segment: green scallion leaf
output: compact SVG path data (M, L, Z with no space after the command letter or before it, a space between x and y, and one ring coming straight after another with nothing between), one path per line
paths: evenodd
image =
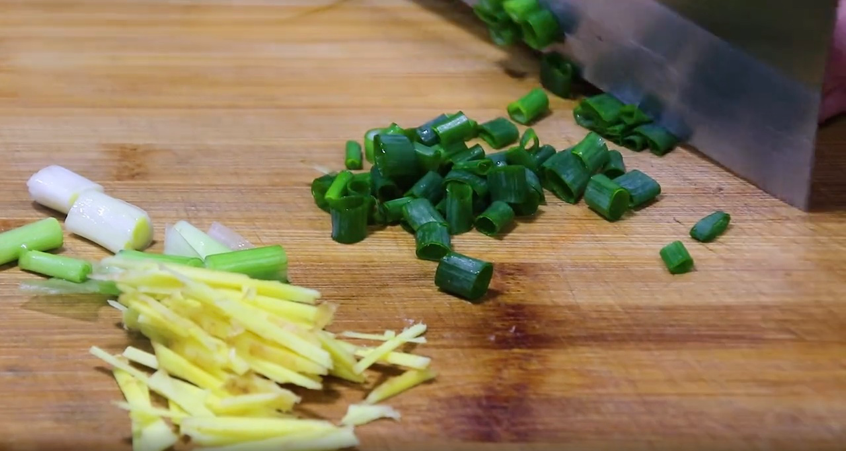
M473 191L471 187L465 183L455 182L449 182L446 188L447 193L445 201L444 212L450 233L454 235L465 233L473 228Z
M282 246L276 245L266 246L240 250L225 253L209 255L204 260L205 266L210 269L247 275L253 279L287 281L288 258Z
M347 190L351 195L368 196L371 194L371 172L355 173L347 185Z
M545 203L545 195L541 180L537 174L529 169L530 168L525 168L527 182L531 190L535 192L538 196L540 203Z
M537 0L507 0L503 2L502 6L505 12L506 12L513 22L520 24L526 21L529 16L534 12L541 10L541 6Z
M325 201L331 206L338 202L347 195L348 191L347 187L353 176L352 172L347 170L341 172L337 175L328 189L324 197Z
M652 122L652 119L636 105L631 104L629 105L625 105L620 109L619 120L631 129Z
M540 143L539 139L535 131L531 128L527 128L522 136L520 140L519 146L525 149L530 153L534 153L539 149Z
M553 146L549 145L544 145L533 155L536 162L536 166L539 168L551 157L556 154L556 150Z
M365 239L367 235L367 228L371 205L364 197L356 196L347 198L350 200L342 205L330 207L330 213L332 221L332 239L338 243L347 244L351 244L359 242Z
M422 177L405 193L405 197L422 198L427 199L433 204L437 204L445 195L443 184L445 179L438 173L433 171L429 171Z
M495 167L489 173L487 179L492 201L502 201L508 203L518 204L524 202L530 190L526 176L525 168L522 166L514 166L511 165L503 167Z
M438 170L441 164L441 155L437 148L428 146L415 141L414 146L415 152L417 156L417 161L420 168L426 171L434 171Z
M587 205L593 210L609 221L618 221L629 208L630 204L630 200L628 192L606 176L602 174L597 174L592 176L587 186L584 197Z
M403 218L403 209L406 204L415 199L411 197L401 197L394 199L382 203L383 210L385 213L385 221L389 224L399 223Z
M670 273L676 275L686 273L692 270L694 265L694 261L682 242L678 241L674 241L660 250L660 255Z
M500 233L512 224L516 215L511 206L507 203L499 201L494 201L489 205L487 209L476 218L475 223L475 228L485 235L492 236L496 235Z
M654 155L662 156L668 153L674 149L678 143L678 139L672 134L662 127L656 124L647 124L639 127L634 130L633 134L643 136L651 151Z
M442 164L443 162L451 161L453 156L461 154L468 151L469 149L467 145L464 141L457 141L450 143L441 143L435 146L433 146L440 155L441 160Z
M487 292L493 273L493 264L453 252L451 252L440 260L435 277L435 285L445 292L473 301L481 299Z
M461 152L453 155L450 159L453 164L460 162L478 160L485 158L485 152L481 145L477 144L471 147L466 151Z
M621 145L631 150L638 152L642 151L648 147L648 143L646 138L640 134L636 134L632 133L624 137L622 141Z
M460 141L464 141L475 135L477 123L468 118L463 112L459 112L450 116L448 120L438 125L434 126L434 130L438 137L441 143L450 143Z
M372 166L370 171L371 179L371 193L378 199L383 202L401 197L403 193L395 182L384 176L378 166Z
M507 160L507 151L503 151L492 154L487 155L487 158L491 160L495 168L496 167L502 167L508 165Z
M439 139L433 127L449 119L446 114L442 114L418 127L415 131L416 135L414 141L427 146L432 146L438 143Z
M507 111L512 120L523 125L527 125L540 118L543 114L547 112L549 107L549 100L547 95L541 88L535 88L518 100L508 105Z
M574 64L556 52L549 52L544 54L541 63L540 76L541 84L545 89L562 98L570 98L572 94L572 86L573 80L576 76L577 70Z
M451 249L451 240L449 231L446 225L435 222L431 222L423 225L418 228L415 234L416 248L416 254L417 258L424 260L438 261L449 253Z
M435 205L435 209L443 216L446 218L446 211L447 200L446 195L439 203Z
M508 165L516 165L523 166L534 172L538 172L537 161L531 153L522 147L513 147L506 152L506 160Z
M500 117L481 124L479 130L479 137L494 149L500 149L516 142L519 138L519 130L512 122L505 118Z
M365 158L368 162L373 163L375 162L374 143L374 139L377 134L382 133L384 129L380 128L374 128L367 131L364 136L364 140Z
M537 50L541 50L552 44L560 35L560 31L557 19L552 12L546 9L540 9L529 14L521 25L523 40L529 47Z
M557 153L551 157L543 164L541 169L543 174L542 180L545 184L546 188L553 192L557 197L566 202L573 204L577 203L583 194L590 179L591 174L587 169L579 158L574 155L571 151L566 150Z
M474 196L473 201L473 211L474 217L482 213L490 206L491 202L489 196L480 197L478 196Z
M630 199L630 207L637 208L647 204L657 198L661 191L661 187L659 183L649 176L638 170L632 170L614 179L615 182L629 193Z
M479 176L486 176L490 170L494 167L493 162L487 158L469 161L460 161L453 164L452 169L457 170L466 171Z
M618 151L612 150L608 152L608 159L603 168L602 169L602 173L611 179L615 179L626 172L625 166L622 154Z
M362 158L362 149L360 144L353 140L347 140L345 148L345 168L351 170L357 170L362 169L363 165Z
M376 197L372 196L366 196L366 200L369 204L368 225L388 225L387 217L387 213L384 208L384 204L377 199Z
M502 5L502 0L479 0L473 7L474 12L478 18L484 22L489 26L493 27L503 25L511 22L511 19L505 11Z
M87 261L59 255L52 254L35 250L27 250L23 249L18 258L18 266L23 270L61 279L72 282L79 283L86 281L89 275L92 271L92 264Z
M315 178L311 185L311 191L315 204L322 210L328 212L329 210L329 204L325 197L326 194L336 177L336 174L332 173Z
M200 258L161 254L127 249L125 249L118 252L116 256L122 259L139 260L144 260L195 267L204 267L204 263Z
M625 105L610 94L605 93L585 99L574 110L574 118L578 124L588 129L593 130L601 134L605 132L608 127L615 125L619 123L622 109Z
M518 25L511 22L503 24L489 27L488 29L491 39L497 46L504 47L514 45L521 39L522 35L521 27Z
M401 183L401 181L410 179L415 180L419 173L415 149L411 141L404 135L396 135L380 133L374 139L374 143L376 163L381 174L397 183Z
M488 196L489 188L487 180L472 173L463 170L453 169L444 178L444 183L455 182L459 182L464 183L470 186L476 194L477 196L482 197Z
M730 224L731 218L729 214L723 211L716 211L697 222L690 230L690 236L696 240L705 243L711 242L723 234Z
M572 149L572 153L579 158L584 164L588 171L592 174L597 172L603 168L609 158L607 145L604 139L596 132L589 132L585 138Z
M415 199L403 205L403 217L405 221L415 232L423 225L432 222L436 222L448 226L447 222L439 212L435 208L429 200L425 199Z

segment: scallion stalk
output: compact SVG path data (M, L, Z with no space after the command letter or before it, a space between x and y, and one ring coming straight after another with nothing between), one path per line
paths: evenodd
M500 149L516 142L519 138L519 130L512 122L505 118L500 117L481 124L479 130L479 137L494 149Z
M493 274L493 264L453 252L451 252L440 260L435 277L435 285L445 292L473 301L480 299L486 294Z
M499 152L487 155L487 158L491 160L495 168L496 167L508 166L507 159L507 151Z
M633 134L642 136L653 154L662 156L674 149L679 140L672 134L662 127L656 124L647 124L639 127L634 130Z
M609 221L618 221L629 208L630 200L628 192L606 176L602 174L597 174L592 176L587 186L585 193L585 201L589 207Z
M637 134L630 134L624 137L622 141L622 145L627 148L634 151L639 152L647 148L649 144L644 136Z
M549 105L549 100L547 95L541 88L535 88L518 100L508 105L507 111L512 120L523 125L527 125L533 122L547 112Z
M609 158L607 145L604 139L597 133L592 131L587 134L585 138L572 149L572 153L582 161L589 172L593 174L602 169Z
M489 191L488 183L486 179L469 172L463 170L453 169L444 178L444 183L455 182L459 182L464 183L470 186L478 197L484 197L488 195Z
M514 222L515 213L510 205L501 201L494 201L488 206L486 210L475 219L475 227L482 233L489 236L493 236L498 234Z
M545 89L562 98L570 98L572 93L572 83L577 71L574 64L556 52L546 52L541 61L540 78L541 84Z
M383 209L385 212L386 221L388 224L399 223L403 218L403 207L408 203L415 199L411 197L401 197L399 198L390 200L383 203Z
M365 239L367 235L367 231L368 219L370 215L371 204L364 197L358 196L350 196L348 202L344 202L343 205L331 206L330 211L332 222L332 231L331 235L333 240L339 243L346 244L351 244L359 242Z
M534 153L539 149L540 143L539 139L536 133L533 128L527 128L522 136L520 140L519 146L524 149L530 153Z
M560 36L560 31L557 19L552 12L546 9L540 9L529 14L521 24L522 33L524 42L530 47L537 50L541 50L552 44Z
M27 182L28 190L31 198L37 203L48 208L67 214L81 193L90 190L104 192L104 187L66 168L56 165L50 165L33 174Z
M602 134L609 127L619 123L620 117L624 104L610 94L606 93L584 99L574 111L574 118L579 125Z
M405 135L379 133L374 139L374 144L376 164L379 168L382 175L398 183L403 180L416 179L419 173L415 149L412 143Z
M415 141L414 146L418 164L421 169L427 171L437 171L441 165L441 154L437 150L437 148L428 146Z
M487 177L488 186L490 190L492 200L518 204L525 201L529 191L525 170L524 166L510 166L492 168Z
M395 182L384 176L376 165L372 166L370 171L371 179L371 193L381 201L384 202L389 200L398 198L402 196L402 192Z
M585 190L590 179L590 173L579 158L572 154L572 152L564 150L558 153L548 159L542 166L542 171L543 175L542 180L546 187L562 200L569 203L574 204L578 202Z
M453 155L450 159L453 164L460 162L477 160L485 158L485 152L481 145L477 144L471 147L467 150Z
M493 167L493 162L487 158L483 159L457 162L453 164L452 169L455 170L466 171L479 176L486 176Z
M676 275L686 273L692 270L695 263L682 242L678 241L674 241L660 250L660 255L670 273Z
M61 247L63 243L63 231L60 223L54 218L46 218L17 228L0 233L0 265L2 265L17 260L22 252L27 250L44 251L52 250Z
M451 182L446 185L447 193L444 206L445 216L451 234L456 235L467 232L473 228L473 191L471 187L465 183L455 182Z
M127 248L139 250L143 250L151 244L153 236L153 228L149 217L146 212L136 206L94 190L89 190L80 194L67 216L65 222L65 228L70 232L87 239L105 248L114 253Z
M403 205L403 217L405 221L415 232L423 225L432 222L436 222L448 226L447 222L439 212L435 208L429 200L425 199L415 199Z
M267 246L241 250L207 256L204 261L205 267L216 270L244 274L254 279L287 281L288 260L286 253L280 245Z
M535 11L541 10L541 6L537 0L507 0L503 2L502 6L505 12L506 12L513 22L521 24Z
M415 233L416 249L416 256L420 259L434 261L438 261L449 253L451 249L451 243L450 234L447 226L436 222L429 222L419 227Z
M732 217L727 213L723 211L717 211L698 221L690 230L690 236L694 239L701 242L706 243L713 241L725 232L729 225Z
M437 204L444 196L444 178L438 173L433 171L429 171L422 177L405 193L404 197L421 198L427 199L433 204Z
M463 112L459 112L449 117L450 119L433 127L435 132L441 143L449 143L459 141L464 141L475 135L477 124L469 118Z
M661 187L659 183L644 173L638 170L632 170L612 180L629 193L631 208L637 208L654 200L661 192Z
M538 171L537 161L531 153L522 147L513 147L506 152L506 160L508 165L516 165L523 166L534 172Z
M624 105L620 111L619 120L629 128L627 129L633 129L639 126L652 122L652 119L636 105Z
M77 283L84 282L92 271L92 264L88 261L32 250L22 252L18 260L18 266L24 270Z
M203 267L204 265L203 260L199 258L178 256L144 252L126 249L120 251L116 254L117 258L136 260L145 260L173 264L195 267Z
M329 188L338 174L331 173L315 178L311 185L311 191L315 204L322 210L329 212L329 203L326 201L325 196Z
M612 150L608 152L608 160L602 169L602 173L611 179L615 179L625 174L626 170L622 154L618 151Z
M324 196L325 201L331 206L336 203L348 193L348 186L353 177L353 173L348 170L338 173Z
M362 169L363 165L362 158L362 149L360 144L353 140L347 140L345 147L345 169L356 170Z
M376 135L383 132L385 130L381 128L374 128L369 130L365 133L363 143L364 141L365 159L371 163L375 163L375 153L374 140Z
M432 146L438 143L439 139L433 127L449 119L446 114L442 114L418 127L415 131L416 135L414 140L417 142L426 146Z
M367 172L354 174L347 185L347 192L352 195L365 196L369 196L371 193L371 174Z
M556 154L556 149L550 145L544 145L533 155L536 162L536 166L539 168L551 157Z

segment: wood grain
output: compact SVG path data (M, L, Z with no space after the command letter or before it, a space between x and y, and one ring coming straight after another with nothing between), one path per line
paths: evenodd
M440 379L390 401L404 415L401 424L376 423L361 428L362 450L512 450L841 449L846 441L846 237L843 212L802 213L779 202L684 149L661 158L624 151L627 165L653 175L665 188L660 202L615 224L605 222L584 207L550 202L535 221L523 221L502 241L471 233L455 238L457 250L495 262L494 294L483 305L471 305L435 291L432 263L415 260L413 239L398 229L379 230L363 243L348 247L331 242L329 218L312 205L308 187L316 165L340 167L344 142L375 126L418 124L442 112L461 110L480 120L503 115L505 104L537 85L537 64L527 53L494 48L468 13L444 1L115 0L1 0L0 5L0 185L0 231L50 215L29 201L24 181L47 164L62 164L102 183L109 192L147 210L155 221L158 251L164 225L184 218L202 227L221 220L258 244L282 243L290 253L292 279L341 304L334 330L380 331L420 319L430 325L429 343L419 351L434 358ZM120 396L116 386L86 349L94 344L116 352L132 342L117 325L119 315L101 304L72 299L30 299L16 291L19 282L33 278L8 265L0 273L0 448L6 450L79 449L128 449L129 419L109 404ZM571 120L572 101L552 100L553 114L534 127L543 141L564 149L585 135ZM691 224L718 207L732 213L733 224L724 238L703 246L685 238ZM327 394L308 394L305 407L338 420L349 403L363 398L365 392L336 383ZM676 238L686 242L697 263L695 273L673 277L662 267L657 250ZM88 242L68 236L64 253L98 259L106 254Z

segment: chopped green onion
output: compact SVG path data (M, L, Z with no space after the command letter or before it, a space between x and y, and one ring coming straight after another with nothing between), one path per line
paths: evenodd
M411 129L407 130L401 127L397 123L393 123L383 131L383 134L398 135L402 135L406 136L410 140L414 139L416 130ZM374 147L374 150L378 150L378 148Z
M489 206L491 202L489 196L482 197L474 196L473 203L473 214L478 215L485 211Z
M521 39L522 33L520 26L510 22L505 24L489 27L489 34L492 40L496 45L501 47L514 45Z
M537 161L531 153L522 147L513 147L506 152L506 160L508 165L518 165L523 166L534 172L538 171Z
M104 192L104 187L64 167L56 165L51 165L43 168L31 176L27 182L28 191L32 200L45 207L67 214L81 193L90 190Z
M18 266L22 269L28 271L77 283L84 282L92 271L92 266L90 262L83 260L32 250L26 250L19 255Z
M519 130L512 122L505 118L500 117L481 124L479 130L479 137L494 149L500 149L516 142L519 137Z
M347 140L345 148L345 165L346 169L354 170L362 169L363 165L362 158L362 149L360 144L353 140Z
M531 216L537 213L542 198L536 193L538 192L531 190L528 194L524 201L520 203L510 204L516 216L524 217L527 216Z
M507 151L504 151L496 153L487 155L487 158L491 160L495 168L496 167L502 167L508 165L507 160L507 155L508 155Z
M286 253L280 245L266 246L240 250L219 254L211 255L205 258L204 263L207 268L227 272L243 274L255 279L266 280L274 280L287 281L288 260Z
M452 169L457 170L466 171L481 176L486 176L490 170L494 166L492 161L487 158L482 159L467 161L460 161L453 164Z
M549 145L543 145L534 155L537 167L541 167L549 158L556 154L556 150L553 146Z
M530 47L537 50L542 50L554 42L559 37L560 31L557 19L551 11L544 9L540 9L529 14L521 25L524 42Z
M469 172L461 170L453 169L445 176L444 181L445 183L454 182L459 182L467 184L473 189L477 196L484 197L489 193L489 187L486 179Z
M662 156L674 149L678 142L677 138L662 127L656 124L646 124L635 129L633 133L644 137L652 153L656 155Z
M377 165L372 166L370 171L371 179L371 193L381 201L385 201L398 198L402 196L402 192L395 182L385 177L381 172Z
M474 301L480 299L486 294L493 274L493 264L459 254L451 252L440 260L435 277L435 283L442 291Z
M428 172L421 178L405 193L405 197L422 198L427 199L433 204L437 204L443 197L445 193L443 185L444 179L439 173L432 171Z
M183 220L176 223L173 227L173 231L179 234L194 250L201 259L213 254L230 252L231 250L228 246L215 239L188 222Z
M367 235L368 218L370 214L371 204L364 197L356 196L349 197L351 201L341 205L330 207L330 211L332 224L332 231L331 235L333 240L339 243L346 244L351 244L359 242L365 239Z
M449 230L445 225L435 222L432 222L421 225L415 234L416 248L416 254L417 258L424 260L438 261L450 252L451 248L451 242Z
M496 26L510 22L510 18L503 8L502 5L502 0L479 0L473 7L474 12L477 16L477 17L490 26Z
M539 202L541 203L545 202L545 195L541 180L537 174L529 169L530 168L525 168L527 182L529 186L529 188L537 194Z
M523 166L510 166L492 168L488 175L487 180L491 195L492 201L501 201L509 203L521 203L525 201L529 191L525 170Z
M117 296L121 294L114 281L109 281L90 280L80 283L76 283L57 278L24 281L20 286L20 290L27 293L43 295L59 295L88 294L110 296Z
M602 170L603 174L612 179L619 177L626 172L625 166L622 154L618 151L612 150L608 152L608 159Z
M520 24L526 20L530 14L541 9L538 0L505 0L502 5L503 9L514 22Z
M453 163L477 160L485 158L485 152L482 146L478 144L471 146L468 150L453 155L450 159Z
M371 173L369 172L360 173L354 174L347 185L347 190L351 195L368 196L371 194Z
M624 105L620 110L619 120L631 129L641 125L648 124L653 120L636 105Z
M315 178L311 185L311 191L315 204L322 210L329 212L329 203L325 200L325 195L332 183L336 177L336 174L331 173Z
M348 185L353 178L353 173L347 170L346 170L339 173L335 178L324 196L326 202L330 204L330 206L340 201L340 199L346 196L348 192Z
M147 248L151 244L153 237L153 228L149 215L139 207L95 190L89 190L81 193L66 217L64 225L67 231L89 240L107 249L113 253L129 248L140 250Z
M674 241L660 250L660 255L670 273L675 275L689 272L694 267L694 261L682 242L678 241Z
M390 200L383 203L383 208L385 212L386 222L390 224L400 222L403 218L403 207L408 203L415 199L411 197L401 197L399 198Z
M436 222L444 225L448 225L446 221L440 213L435 208L429 200L425 199L415 199L403 205L403 217L405 221L415 232L423 225L432 222Z
M462 112L459 112L454 115L450 116L449 120L435 126L434 130L438 137L441 143L449 143L459 141L463 141L475 135L476 123L470 119Z
M630 207L636 208L646 204L654 200L661 192L661 187L659 183L644 173L638 170L632 170L614 179L614 181L629 193L630 199Z
M499 201L494 201L489 205L487 209L476 218L475 223L475 228L482 233L489 236L493 236L498 234L511 224L513 223L515 216L515 212L509 204Z
M456 235L467 232L473 228L473 191L471 187L465 183L455 182L449 182L446 189L447 193L444 206L445 216L451 234Z
M146 260L195 267L203 267L204 264L202 259L194 257L189 257L151 253L134 250L125 249L120 251L116 254L117 258L136 260Z
M584 164L588 171L592 174L597 172L603 168L609 157L607 145L605 141L597 132L590 131L587 136L572 149L572 153L578 157Z
M545 89L562 98L570 98L572 93L572 83L577 71L574 64L556 52L549 52L544 54L541 63L540 76L541 84Z
M539 139L535 131L531 128L527 128L524 133L520 140L520 146L529 152L533 153L537 151L540 145Z
M404 135L396 135L380 133L376 136L374 140L376 164L379 168L382 175L396 182L398 182L403 179L415 178L419 174L415 149L411 141Z
M369 205L368 220L368 225L378 224L379 225L383 225L387 224L387 215L385 211L382 203L374 196L369 195L364 198Z
M18 259L20 253L26 250L46 251L55 249L61 247L63 243L63 232L61 224L54 218L47 218L4 232L0 233L0 266Z
M549 105L549 100L547 95L541 88L535 88L518 100L508 105L507 111L512 120L523 125L527 125L537 119L542 115L547 112Z
M621 144L625 147L634 151L639 152L647 148L649 144L644 136L637 134L631 134L624 137Z
M446 218L446 213L447 197L445 196L442 200L435 205L435 209L443 216Z
M609 221L618 221L629 208L630 202L630 198L628 192L606 176L602 174L597 174L592 176L587 186L585 193L585 201L589 207Z
M440 153L441 162L445 162L451 160L453 156L463 153L469 150L467 144L463 141L457 141L450 143L441 143L433 147Z
M441 155L435 147L431 147L415 141L414 146L417 157L418 164L424 171L435 171L441 166Z
M542 169L543 175L542 179L548 189L554 193L557 197L566 202L573 204L577 203L584 192L589 181L591 175L585 167L581 160L570 151L561 151L551 157L543 164Z
M574 111L574 118L578 124L588 129L596 131L603 134L607 128L618 123L622 109L625 105L610 94L606 93L584 99Z
M690 230L690 236L696 240L705 243L711 242L724 233L730 223L731 219L730 215L722 211L716 211L697 222Z
M375 163L374 143L374 139L377 134L381 133L385 130L381 128L374 128L369 130L365 133L364 138L365 159L371 163Z
M433 128L436 125L448 120L448 115L442 114L418 127L415 131L416 135L414 140L426 146L432 146L438 143L439 139Z

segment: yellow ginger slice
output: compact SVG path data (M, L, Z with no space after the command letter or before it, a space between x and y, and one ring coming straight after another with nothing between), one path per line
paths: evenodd
M423 369L428 368L431 362L430 358L402 352L391 352L379 359L380 362L415 369ZM360 347L350 343L338 340L337 342L348 352L352 352L356 357L363 358L373 351L374 348Z
M391 397L395 396L420 384L436 377L436 373L429 368L424 370L410 370L397 377L389 379L377 387L369 394L365 400L366 404L375 404Z
M178 437L162 419L154 412L144 410L151 409L149 390L141 380L132 376L129 372L116 368L113 371L117 382L127 401L126 405L141 411L131 413L133 450L140 451L161 451L170 447L178 441Z
M274 363L300 373L325 375L329 372L327 368L276 344L263 339L259 337L251 332L247 332L229 340L232 346L236 348L241 355L248 355Z
M241 443L226 446L202 448L198 451L278 451L282 450L293 451L332 450L344 449L357 447L360 443L356 436L352 427L345 427L327 431L310 431L258 441Z
M401 418L401 414L390 406L384 405L354 404L349 406L346 414L340 424L347 426L360 426L382 418L392 419L398 422Z
M222 416L210 418L196 417L187 418L182 420L181 429L186 432L191 431L223 436L235 437L241 440L259 440L301 432L328 432L338 428L328 421L316 420L274 418L249 418L233 416Z
M122 354L125 358L131 361L142 365L152 369L158 369L158 362L155 355L129 345Z
M341 337L366 340L379 341L386 341L396 337L396 332L389 330L382 334L376 334L362 333L350 331L344 331L339 334ZM407 340L408 343L425 344L427 342L425 337L418 337Z
M321 331L317 331L316 333L321 342L323 347L329 352L333 360L333 368L329 373L335 376L352 382L361 383L366 380L363 376L354 372L353 368L356 363L353 353L348 350L337 340L328 333Z
M253 371L281 384L289 383L306 388L311 389L318 390L322 389L322 383L318 380L313 379L304 374L298 373L280 365L250 356L243 356L243 358L250 366Z
M353 367L353 371L360 375L363 371L388 354L406 343L408 339L415 338L426 332L426 325L422 324L416 324L401 333L395 337L383 343L365 356Z
M183 388L185 386L178 383L177 380L170 378L166 372L159 370L148 379L148 385L150 388L166 398L172 400L188 413L195 416L213 416L213 414L205 405L205 397L200 398L194 393L189 392Z
M259 411L271 411L278 409L289 411L293 409L294 405L300 401L300 398L291 392L286 393L263 393L239 395L221 398L206 404L218 415L244 415L245 413Z
M155 356L158 361L158 366L169 373L192 383L201 388L209 390L216 390L224 384L224 380L215 377L188 360L167 348L163 344L156 342L151 342L155 352Z

